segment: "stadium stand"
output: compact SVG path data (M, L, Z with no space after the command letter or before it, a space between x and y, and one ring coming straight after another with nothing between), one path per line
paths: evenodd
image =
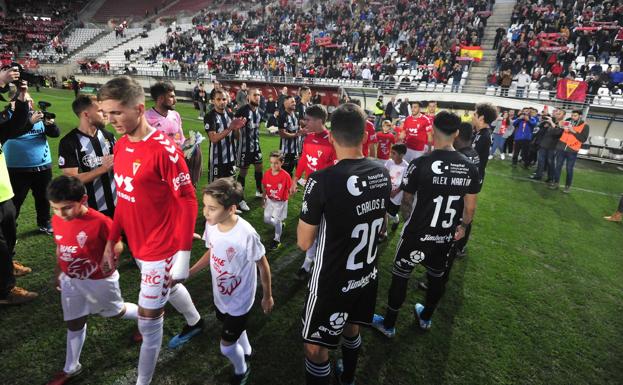
M623 74L620 69L623 54L621 40L623 33L619 27L623 21L623 6L605 1L594 1L588 4L564 2L562 6L545 5L535 0L521 0L515 5L510 22L510 28L499 30L499 46L497 50L496 64L488 80L488 94L498 94L503 92L500 86L501 79L511 77L513 81L507 92L509 96L517 96L518 81L525 87L526 96L547 100L554 96L558 80L568 76L577 80L584 80L588 82L588 103L608 106L623 106L622 89ZM525 76L521 74L523 68L526 72Z
M158 13L158 10L162 9L173 2L172 0L134 0L130 1L124 0L106 0L102 6L98 10L94 18L95 23L96 22L104 23L110 20L131 20L129 19L139 20L151 14Z
M314 79L330 79L361 82L369 85L387 80L392 87L415 87L439 84L444 85L455 75L464 83L470 62L461 62L459 68L455 68L461 45L478 45L483 34L487 15L480 14L489 10L488 2L477 0L460 3L424 1L416 2L400 1L395 4L376 3L368 4L316 3L306 12L293 6L275 6L265 13L262 7L252 10L246 15L228 12L218 14L205 9L192 20L195 28L184 33L169 36L167 43L146 49L145 60L154 64L142 68L139 73L164 75L163 65L172 66L198 63L198 72L262 77L287 76Z

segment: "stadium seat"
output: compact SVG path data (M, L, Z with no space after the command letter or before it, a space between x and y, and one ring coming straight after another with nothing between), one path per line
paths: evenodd
M605 145L607 148L614 149L621 149L621 145L622 143L620 139L614 138L610 138L606 139Z
M590 141L591 146L602 147L606 146L605 145L605 138L602 136L594 136L589 138L589 143Z

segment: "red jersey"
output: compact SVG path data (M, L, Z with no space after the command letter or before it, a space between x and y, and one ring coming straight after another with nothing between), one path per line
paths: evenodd
M386 160L390 158L391 148L394 143L396 143L396 137L391 133L386 133L380 132L376 134L378 144L377 147L377 158L379 159Z
M418 117L410 116L406 118L402 128L405 132L405 143L408 149L419 151L423 151L428 141L427 133L432 127L430 119L421 113Z
M182 250L191 250L191 245L198 206L186 163L183 155L177 146L161 132L155 130L140 142L132 142L125 136L121 137L114 148L114 176L117 188L117 204L109 240L118 239L121 232L125 233L131 250L135 258L146 261L157 261L165 259Z
M264 174L262 181L262 184L267 197L273 200L280 201L287 201L289 197L289 191L291 187L292 183L291 176L285 170L281 169L277 175L273 175L272 169L268 169Z
M363 143L362 148L363 146L362 151L365 158L369 155L369 146L372 144L377 142L377 134L373 123L367 120L366 123L365 130L367 134L366 138Z
M299 160L295 174L296 178L300 179L304 171L307 178L314 172L325 168L334 165L336 158L335 151L329 140L329 133L327 129L318 133L313 133L307 134L304 140L302 154Z
M54 234L54 239L57 246L57 260L61 271L71 278L86 279L102 279L113 273L104 274L100 267L101 261L113 221L108 217L90 207L85 214L70 221L66 221L55 215L51 218Z

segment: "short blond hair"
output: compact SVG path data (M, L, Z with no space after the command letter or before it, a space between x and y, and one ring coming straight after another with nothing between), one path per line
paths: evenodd
M145 95L142 86L135 80L127 76L119 76L110 80L102 86L98 93L98 101L111 100L116 100L120 102L125 106L134 106L138 104L145 104Z

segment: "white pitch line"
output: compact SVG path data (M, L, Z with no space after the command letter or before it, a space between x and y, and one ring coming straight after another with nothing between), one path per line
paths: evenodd
M271 275L274 276L281 273L287 266L295 260L303 255L301 251L296 251L280 258L273 264L271 264ZM155 379L157 380L157 374L158 368L176 358L178 354L184 350L184 346L174 350L163 347L160 352L157 362ZM133 368L127 371L113 382L113 385L131 385L136 383L137 377L137 368ZM205 323L204 328L211 328L216 326L217 321L213 311L206 315L201 315ZM207 381L206 385L212 384L214 382ZM217 372L218 374L224 367Z
M542 181L533 180L527 177L513 176L493 171L487 171L485 175L492 175L509 178L510 179L526 181L534 183L539 183L543 184ZM599 191L578 187L573 186L571 191L578 191L597 194L600 195L617 197L622 194L618 194L610 193Z

